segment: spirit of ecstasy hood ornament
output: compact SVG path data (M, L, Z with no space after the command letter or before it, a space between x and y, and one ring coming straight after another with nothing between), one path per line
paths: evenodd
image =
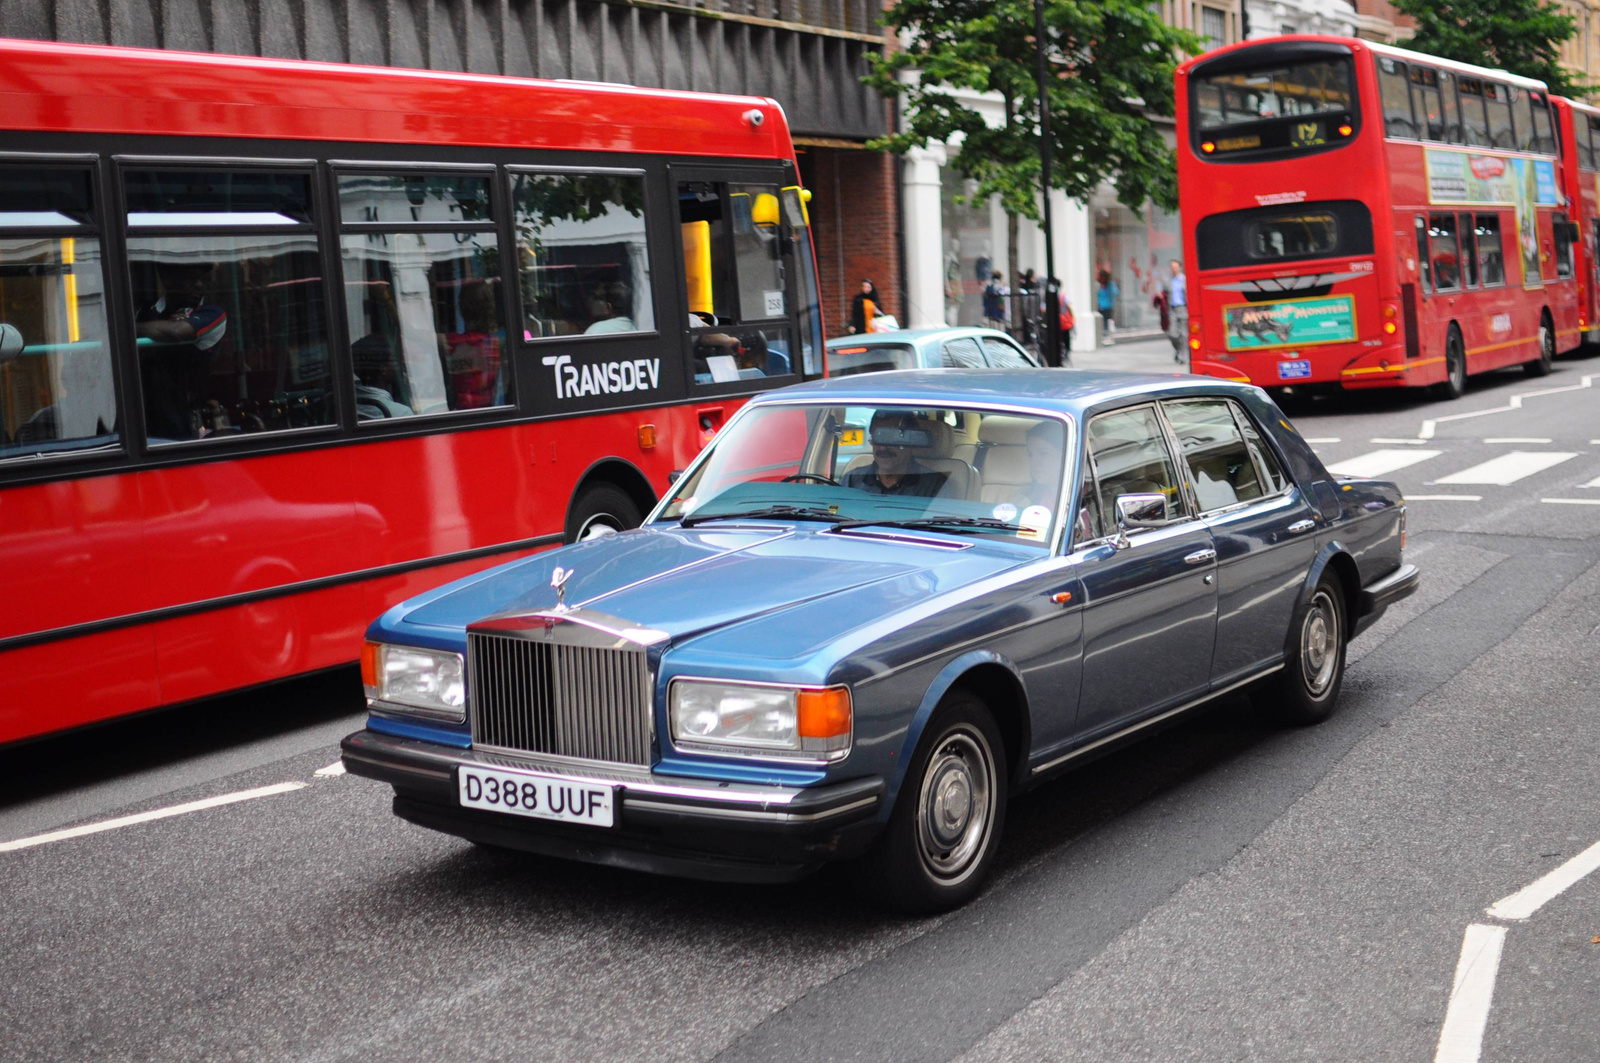
M552 572L551 585L556 591L557 599L556 611L566 612L568 608L564 603L565 585L573 574L573 570L558 566Z

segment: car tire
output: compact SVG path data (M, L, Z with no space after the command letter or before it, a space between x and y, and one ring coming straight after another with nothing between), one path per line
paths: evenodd
M1342 684L1348 638L1347 609L1342 588L1336 576L1330 572L1324 574L1308 598L1296 609L1287 639L1285 666L1269 683L1253 696L1258 706L1277 721L1294 727L1320 723L1330 716L1336 704Z
M990 711L982 700L963 690L948 694L934 712L911 759L884 833L858 867L859 881L871 898L896 910L925 916L963 905L980 891L997 851L1005 815L1009 782L1004 744Z
M1523 365L1525 374L1530 377L1543 377L1551 373L1555 356L1555 331L1548 313L1543 313L1541 317L1539 329L1540 353L1538 358Z
M1465 393L1467 373L1464 345L1461 334L1456 325L1452 323L1448 332L1445 357L1446 365L1446 379L1438 384L1434 385L1434 395L1441 400L1457 400Z
M565 543L570 544L588 539L602 537L639 526L643 519L635 502L624 490L612 484L601 483L590 486L579 494L571 507L565 531Z

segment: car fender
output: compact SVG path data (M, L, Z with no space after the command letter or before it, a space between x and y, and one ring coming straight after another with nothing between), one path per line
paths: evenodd
M1335 564L1335 559L1341 556L1346 558L1351 567L1355 567L1354 555L1339 538L1331 538L1323 545L1309 567L1308 572L1297 599L1296 608L1310 600L1313 591L1330 565ZM1355 614L1359 608L1359 574L1354 587L1346 574L1336 570L1335 574L1345 591L1346 625L1353 625L1356 619Z
M948 692L963 678L977 667L989 665L998 666L1008 672L1026 698L1026 688L1017 665L1007 657L990 649L974 649L963 653L949 661L937 674L929 685L908 726L900 748L896 751L889 779L888 799L884 805L883 814L885 818L893 807L908 764L935 709ZM1027 706L1024 701L1020 714L1022 756L1017 759L1026 760L1026 749L1031 745L1031 730Z

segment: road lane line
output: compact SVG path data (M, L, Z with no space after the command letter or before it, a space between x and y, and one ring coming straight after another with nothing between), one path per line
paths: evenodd
M1485 484L1505 486L1578 456L1571 452L1536 452L1514 451L1430 482L1438 484Z
M1510 396L1507 405L1457 414L1448 415L1423 421L1419 430L1418 439L1424 441L1432 440L1438 424L1446 422L1517 410L1522 408L1522 399L1590 388L1595 378L1600 378L1600 374L1590 374L1582 377L1580 383L1568 386L1535 390Z
M1435 1063L1475 1063L1479 1060L1503 947L1507 931L1505 927L1471 924L1466 929L1450 998L1435 1057Z
M1340 437L1308 437L1303 440L1309 444L1332 444L1341 442Z
M1421 494L1417 495L1406 493L1403 501L1450 501L1473 502L1481 501L1483 496L1479 495L1452 494L1434 495Z
M1490 437L1483 440L1484 444L1549 444L1553 442L1551 438L1533 437Z
M1527 919L1546 903L1600 867L1600 841L1585 850L1521 890L1497 902L1486 911L1493 918L1518 921Z
M1385 449L1374 451L1327 466L1327 471L1333 474L1361 477L1373 477L1382 476L1435 457L1444 452L1437 450L1417 450L1413 451Z
M1597 477L1579 486L1586 488L1600 488L1600 477Z
M346 774L346 768L341 760L318 770L314 773L316 777L323 778L340 776Z
M1583 505L1600 505L1600 499L1556 498L1540 498L1540 502L1546 504Z
M93 823L0 843L0 852L13 851L162 819L235 803L303 789L309 784L302 782L285 782L264 787L217 796L183 804Z
M1409 445L1420 446L1425 445L1428 441L1423 439L1378 437L1374 437L1368 440L1373 444L1402 445Z

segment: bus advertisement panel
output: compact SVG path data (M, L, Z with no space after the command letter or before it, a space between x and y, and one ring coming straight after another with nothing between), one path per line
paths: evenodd
M1230 46L1186 62L1177 71L1180 197L1189 270L1191 370L1276 388L1432 387L1442 398L1461 395L1468 374L1522 363L1533 375L1548 373L1553 356L1581 340L1572 185L1554 123L1561 113L1540 82L1353 39L1291 36Z
M804 192L782 110L768 99L641 91L622 87L0 40L0 88L9 95L0 187L0 573L9 606L0 622L0 744L355 661L368 622L403 597L529 552L631 527L749 394L823 374L822 326Z

